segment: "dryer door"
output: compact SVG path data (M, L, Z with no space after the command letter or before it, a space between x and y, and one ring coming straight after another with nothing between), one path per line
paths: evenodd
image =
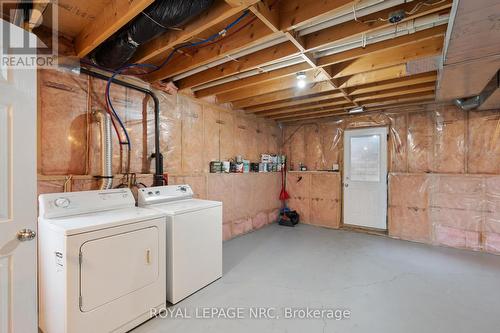
M80 311L88 312L153 283L158 279L159 271L158 253L159 235L158 228L153 227L146 228L85 242L80 249Z

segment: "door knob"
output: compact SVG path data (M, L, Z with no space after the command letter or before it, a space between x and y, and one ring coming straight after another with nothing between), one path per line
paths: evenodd
M28 241L33 240L36 236L36 232L32 230L28 229L21 229L17 234L17 239L20 241Z

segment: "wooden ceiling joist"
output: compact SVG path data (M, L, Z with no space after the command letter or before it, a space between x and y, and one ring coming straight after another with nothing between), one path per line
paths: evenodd
M261 0L249 8L255 16L256 16L274 32L280 31L279 26L280 15L279 8L279 2L275 0Z
M284 121L305 118L317 118L327 116L332 116L337 114L341 114L345 112L345 108L343 107L339 107L341 108L335 108L319 111L300 113L289 115L270 117L268 118L278 121Z
M441 26L434 27L410 34L383 41L371 44L364 47L360 47L345 51L321 57L317 59L317 66L326 66L354 59L371 54L388 51L394 48L398 48L402 46L410 45L422 41L445 35L447 26L445 25L439 25Z
M251 86L265 82L281 78L292 75L295 76L296 72L310 70L309 65L305 63L302 63L290 66L289 66L276 70L268 72L264 72L260 74L240 79L223 84L201 90L198 91L194 94L199 98L207 96L214 95L242 88Z
M285 89L281 91L276 91L271 93L265 94L258 96L254 96L244 99L235 101L232 103L234 108L238 109L247 107L255 105L259 105L268 103L272 103L277 101L288 100L305 96L312 94L316 94L326 92L330 92L336 90L328 82L322 81L324 82L315 82L308 85L302 89L297 89L296 87Z
M251 17L245 22L249 23L241 29L232 34L229 34L225 37L212 43L208 43L189 52L188 48L186 52L178 53L172 59L167 66L157 71L146 78L150 81L156 81L171 77L225 58L231 61L233 57L232 55L243 50L260 45L276 38L268 27L258 20L251 21Z
M166 57L169 52L176 46L187 41L209 29L228 20L241 13L247 6L240 6L234 7L223 1L217 1L208 11L203 14L196 20L188 24L181 31L172 31L165 34L140 47L134 57L132 62L143 63L148 63L160 57ZM251 1L254 3L258 1Z
M289 0L280 2L280 29L285 31L297 28L299 26L314 21L331 16L332 13L347 5L352 7L352 0L326 0L322 1L314 0Z
M292 108L286 108L278 110L274 110L263 112L258 115L267 117L272 116L293 114L302 112L306 112L321 111L327 109L331 109L332 107L345 106L354 106L343 98L337 98L335 100L320 104L303 105L303 106Z
M272 92L286 89L296 87L297 80L295 76L289 76L277 79L259 84L254 86L250 89L244 88L226 92L216 95L218 103L223 103L235 101ZM313 70L305 72L307 82L314 82L325 81L323 74L316 71Z
M426 83L410 87L404 88L398 88L382 91L375 93L370 93L358 96L354 99L358 102L364 102L384 98L392 97L396 97L408 94L420 93L425 92L431 92L435 91L435 82L431 83Z
M341 87L345 88L349 88L357 86L376 82L381 81L406 77L407 75L406 64L400 64L393 66L389 67L368 72L357 74L350 76L342 78L339 81Z
M364 16L358 21L350 21L324 29L314 33L305 36L305 46L310 51L322 48L334 42L338 42L345 39L353 36L365 34L376 30L391 26L392 24L386 20L390 13L399 10L403 10L407 12L415 8L415 2L410 2L405 4L393 7L370 15ZM453 0L443 0L427 6L422 6L413 13L408 15L402 22L410 20L434 13L445 11L449 11Z
M333 78L343 77L401 64L411 60L437 55L441 53L444 40L444 36L442 35L432 38L423 40L410 45L405 45L385 51L374 54L367 55L362 57L333 65L329 67L329 71Z
M434 83L437 78L437 72L430 72L417 75L400 78L389 80L381 81L373 83L352 88L349 91L350 96L360 95L370 93L375 93L379 91L391 89L396 88L402 88L410 86L415 85L426 83Z
M286 107L290 107L317 102L343 97L343 94L339 92L330 93L312 97L296 99L290 101L274 103L261 106L247 108L244 110L248 113L257 113Z
M213 67L201 72L175 82L179 89L185 89L201 85L208 82L213 81L238 73L265 66L276 61L277 60L298 54L298 50L291 42L285 42L256 52L233 60L229 62Z
M78 57L82 58L87 55L103 42L111 36L146 8L154 2L154 0L112 0L95 20L84 28L79 34L74 41L75 51Z
M378 106L389 105L406 102L434 99L436 95L432 92L424 92L420 93L414 93L405 95L401 94L397 98L391 97L385 98L369 101L370 102L363 105L367 108Z

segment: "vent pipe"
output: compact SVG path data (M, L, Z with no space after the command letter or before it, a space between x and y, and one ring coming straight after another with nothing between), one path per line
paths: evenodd
M467 98L457 99L454 100L455 105L456 105L464 111L476 109L480 106L492 95L494 91L500 87L500 71L498 71L481 92L479 95Z
M97 111L95 114L95 119L100 125L101 149L101 175L97 178L100 178L100 183L99 190L111 189L113 185L112 160L112 133L111 120L110 116L107 112L101 111Z

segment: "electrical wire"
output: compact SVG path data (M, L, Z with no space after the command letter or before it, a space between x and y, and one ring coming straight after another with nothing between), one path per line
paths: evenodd
M425 0L427 1L422 1L416 4L412 9L408 11L404 11L406 15L412 15L419 11L423 6L428 6L426 7L437 5L441 3L448 1L446 0L440 0L433 2L429 0ZM366 24L369 24L377 22L386 22L390 20L387 18L383 18L379 17L374 19L366 20L361 20L357 17L356 10L356 2L354 2L353 5L353 11L354 19L357 23L358 22Z

